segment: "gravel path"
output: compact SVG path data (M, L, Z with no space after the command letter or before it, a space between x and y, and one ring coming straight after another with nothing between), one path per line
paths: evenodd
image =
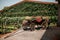
M45 32L47 30L40 30L36 31L38 30L32 31L22 31L22 33L20 29L19 31L18 31L9 37L3 40L40 40Z

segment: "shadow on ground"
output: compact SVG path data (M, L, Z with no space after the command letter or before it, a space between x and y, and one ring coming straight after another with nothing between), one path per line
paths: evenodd
M44 34L40 40L60 40L60 27L57 27L48 29L47 30Z

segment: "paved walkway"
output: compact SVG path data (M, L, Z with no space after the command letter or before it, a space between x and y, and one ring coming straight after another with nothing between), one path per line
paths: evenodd
M32 31L22 31L20 30L15 33L9 36L8 38L4 39L5 40L40 40L44 34L46 30L40 30L36 31L38 30Z
M29 31L18 30L16 33L14 33L8 37L3 40L60 40L60 27L56 27L58 28L51 28L46 30L42 30L41 28L41 30ZM0 40L1 40L1 39L0 38Z

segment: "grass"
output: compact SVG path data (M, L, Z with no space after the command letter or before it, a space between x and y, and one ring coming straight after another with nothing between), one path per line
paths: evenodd
M54 25L54 23L50 23L50 25L48 26L55 27L57 26L56 22Z
M5 26L8 28L3 28L3 32L2 31L1 27L0 30L1 33L7 32L8 34L8 32L12 32L12 31L17 29L17 27L13 28L15 27L12 25L8 25L10 26Z

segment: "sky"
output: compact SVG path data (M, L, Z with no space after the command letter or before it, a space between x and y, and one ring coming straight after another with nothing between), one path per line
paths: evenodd
M1 11L4 7L8 6L11 6L12 5L22 1L23 0L0 0L0 9ZM41 0L39 1L51 2L55 2L55 0Z

